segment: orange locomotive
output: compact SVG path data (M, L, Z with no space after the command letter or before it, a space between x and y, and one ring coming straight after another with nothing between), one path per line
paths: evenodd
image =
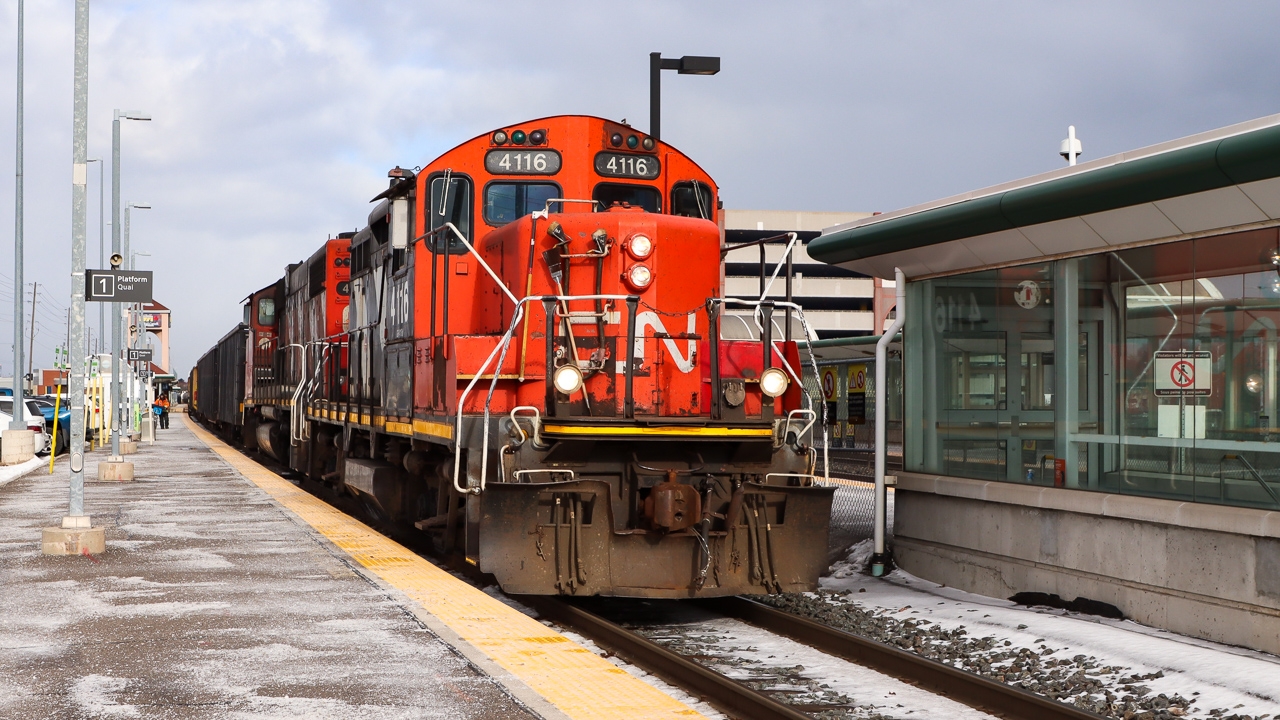
M623 124L586 116L556 116L505 128L468 140L415 173L397 167L364 229L327 245L280 281L249 297L249 343L243 423L246 438L303 474L358 495L380 514L432 534L440 548L460 550L510 592L684 597L812 589L824 564L832 488L818 486L810 431L815 417L799 381L802 359L795 343L782 340L769 302L735 307L755 314L760 339L721 340L723 267L716 185L688 156Z

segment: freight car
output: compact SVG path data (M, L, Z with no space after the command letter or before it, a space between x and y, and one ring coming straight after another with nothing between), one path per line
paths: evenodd
M813 589L824 565L832 493L818 475L812 402L801 386L801 348L789 338L800 308L780 302L736 303L724 299L723 247L717 185L689 156L628 126L593 116L556 116L501 128L464 142L415 173L396 167L362 230L326 241L314 255L247 299L243 328L243 410L231 425L245 442L312 479L361 497L380 514L431 535L439 549L459 551L514 593L690 597ZM754 340L723 340L719 321L728 312L745 313L759 331ZM199 388L196 415L215 422L209 388L203 359L191 386Z

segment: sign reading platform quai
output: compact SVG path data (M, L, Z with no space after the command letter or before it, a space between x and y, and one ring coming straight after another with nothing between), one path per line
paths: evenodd
M86 270L86 301L107 302L152 302L152 271L104 270Z

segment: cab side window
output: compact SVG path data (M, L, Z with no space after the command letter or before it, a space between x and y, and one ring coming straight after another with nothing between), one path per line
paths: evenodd
M694 180L676 183L671 189L671 215L700 218L709 220L713 218L714 198L709 184Z
M258 325L270 326L275 324L275 302L273 298L264 298L258 300Z
M432 178L430 185L430 203L427 209L429 230L434 231L450 223L470 242L472 238L472 183L470 178L447 172ZM451 254L464 254L468 252L465 245L448 229L435 234L429 239L430 247L433 252L447 252Z

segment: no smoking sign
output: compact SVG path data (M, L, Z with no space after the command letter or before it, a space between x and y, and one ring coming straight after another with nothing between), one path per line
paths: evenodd
M1209 396L1212 392L1212 354L1207 351L1160 351L1155 354L1154 372L1155 376L1155 395L1160 396Z

